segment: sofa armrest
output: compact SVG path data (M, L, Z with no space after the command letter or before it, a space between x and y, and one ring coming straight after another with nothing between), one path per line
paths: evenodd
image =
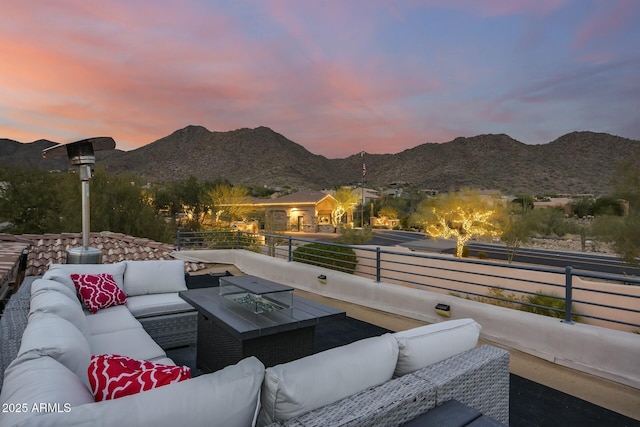
M59 412L41 413L27 419L23 425L36 427L77 426L134 426L147 427L170 426L208 427L212 425L235 427L244 427L252 425L256 413L259 400L260 386L264 377L264 366L257 358L251 357L216 372L135 394L112 400L108 400L76 406L69 413Z
M436 406L453 399L454 399L481 412L481 413L508 425L509 419L509 351L488 345L483 345L456 355L435 364L426 367L414 372L413 374L433 384L437 392Z
M455 399L503 423L508 424L509 412L509 353L505 350L490 346L481 346L464 352L409 374L396 378L377 387L373 387L329 405L288 420L280 424L273 424L267 427L280 425L291 427L334 425L365 426L399 425L413 419L448 400Z
M399 425L406 422L435 407L436 399L436 391L433 385L412 374L408 374L388 381L380 386L369 388L339 401L283 422L282 425L292 427L296 426L347 425L354 427L358 426L367 427L381 425Z

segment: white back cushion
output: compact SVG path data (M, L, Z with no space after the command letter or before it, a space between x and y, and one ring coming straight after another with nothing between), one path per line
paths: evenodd
M31 297L40 292L56 291L64 294L71 299L75 299L81 307L80 299L78 299L76 287L71 282L71 287L66 283L59 281L48 279L40 278L42 279L37 279L32 283L31 290Z
M154 260L150 261L125 261L126 265L126 269L124 277L124 289L127 296L131 296L162 293L183 291L181 290L187 290L185 279L184 261L178 260Z
M253 424L259 401L260 386L264 377L264 365L253 356L216 372L121 398L76 407L69 413L56 413L44 414L28 419L24 426L52 427L66 425L99 427L124 426L150 427L167 426L204 427L216 426L233 427L247 427Z
M399 376L409 373L445 359L454 355L473 348L477 345L481 326L472 319L458 319L424 326L393 334L398 341L399 353L395 374Z
M120 263L108 264L52 264L47 272L42 276L45 278L59 281L68 285L75 290L75 286L71 278L71 274L99 274L104 273L112 275L117 285L124 290L124 275L126 266L125 262L118 262Z
M51 313L35 312L30 317L27 325L23 334L18 356L33 351L41 355L51 357L65 366L79 377L85 385L89 386L87 371L90 361L91 352L87 341L83 334L69 321Z
M398 354L397 340L390 334L361 340L345 346L335 348L287 363L267 368L261 394L262 407L260 412L259 425L266 425L276 421L281 422L334 402L363 390L383 383L392 378Z
M78 299L74 296L71 300L66 293L53 290L46 291L42 290L31 295L30 304L30 309L29 314L30 316L37 312L51 313L69 321L87 338L90 334L87 319Z

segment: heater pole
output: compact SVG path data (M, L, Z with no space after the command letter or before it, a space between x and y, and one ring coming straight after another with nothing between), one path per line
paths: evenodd
M67 251L67 263L74 264L92 264L101 263L102 259L101 249L89 247L90 233L90 202L89 183L92 173L92 166L95 162L95 156L94 151L111 150L115 149L115 141L110 137L97 137L95 138L90 138L63 145L57 145L46 149L42 151L42 158L68 157L72 166L78 166L79 177L81 181L82 223L82 247L69 248Z
M89 184L88 180L83 179L81 182L82 198L82 240L83 248L87 249L89 246L90 224L90 201ZM81 169L86 167L90 169L88 165L86 166L82 166ZM82 171L81 174L82 177Z

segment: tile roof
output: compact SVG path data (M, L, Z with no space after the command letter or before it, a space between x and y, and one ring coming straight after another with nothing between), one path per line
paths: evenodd
M3 274L8 275L10 271L9 265L18 261L23 249L29 248L26 269L26 276L42 275L52 263L66 263L67 249L82 246L82 233L63 233L61 234L44 234L40 235L30 234L17 235L5 234L0 234L0 284L2 284ZM105 232L90 233L89 243L91 247L100 249L102 253L102 263L106 264L119 262L125 260L149 260L172 259L171 253L177 249L174 245L157 242L149 239L130 236L121 233ZM185 262L185 271L191 272L206 268L205 264Z
M4 297L13 286L13 282L16 280L19 270L20 257L21 257L23 250L30 248L30 243L16 240L4 241L0 240L0 299L4 298Z
M305 190L303 191L287 195L274 199L268 199L270 200L263 199L255 204L262 205L292 204L316 204L328 197L334 199L332 195L320 191L310 190Z

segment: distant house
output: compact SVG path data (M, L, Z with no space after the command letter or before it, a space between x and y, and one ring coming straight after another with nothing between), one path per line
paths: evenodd
M265 208L265 230L276 231L333 232L334 228L331 221L332 212L338 205L338 201L331 195L320 191L306 190L274 199L254 200L254 206Z

